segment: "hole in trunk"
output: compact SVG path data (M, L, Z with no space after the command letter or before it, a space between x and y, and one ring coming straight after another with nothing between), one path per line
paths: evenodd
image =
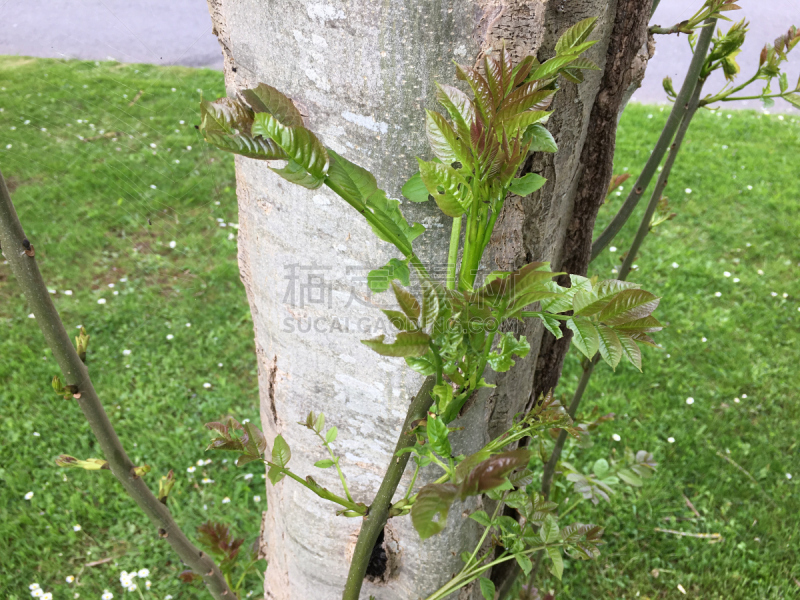
M385 547L384 549L385 530L382 530L379 535L371 554L366 572L366 576L374 581L384 580L388 565L388 557Z

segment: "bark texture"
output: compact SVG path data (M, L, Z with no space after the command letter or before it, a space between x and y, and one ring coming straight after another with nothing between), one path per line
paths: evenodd
M558 254L557 269L571 274L586 275L590 261L592 237L597 214L604 201L612 172L618 120L622 110L635 89L641 84L647 63L654 49L648 38L647 28L652 4L649 0L618 0L601 85L588 122L588 135L581 151L577 172L579 176L573 192L572 210L562 245ZM564 328L565 334L559 341L551 336L543 337L535 372L531 401L535 402L540 395L555 387L560 377L564 359L571 340L571 331ZM564 275L562 285L567 285L568 278Z
M434 81L456 85L452 61L471 64L505 40L516 58L531 53L548 54L561 33L583 17L600 17L590 57L603 68L617 0L208 0L213 25L225 58L226 85L230 94L263 81L289 94L304 114L308 125L334 150L372 171L390 196L399 197L399 186L417 170L414 156L431 157L424 134L423 108L435 108ZM328 424L338 426L337 451L355 499L370 503L388 462L410 397L422 380L402 360L377 356L358 341L391 330L376 307L389 307L388 295L372 297L366 288L366 273L394 256L352 209L325 188L313 192L289 184L268 170L264 162L236 157L240 270L252 311L259 368L262 424L269 441L280 432L293 448L292 469L303 475L311 474L322 485L338 491L336 471L315 469L312 464L324 456L315 438L298 424L310 410L326 412ZM587 137L589 117L602 77L593 72L581 86L563 83L549 127L562 149L527 166L550 179L543 191L529 198L510 198L496 230L486 268L514 268L532 260L560 261L580 176L580 159ZM340 597L360 522L334 515L335 509L287 479L275 486L267 485L268 508L262 541L269 565L264 586L269 600L330 600ZM460 568L459 554L477 534L477 528L455 505L444 533L422 543L407 518L391 520L384 540L390 567L384 576L363 586L362 599L397 600L425 597ZM510 377L503 377L489 402L477 403L462 417L455 452L472 452L503 429L529 399L541 330L531 326L523 329L535 348ZM431 206L403 203L404 214L428 227L414 247L427 264L445 264L450 221ZM475 589L458 598L480 598Z

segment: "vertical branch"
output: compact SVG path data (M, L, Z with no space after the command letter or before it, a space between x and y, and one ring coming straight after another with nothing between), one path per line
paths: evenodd
M682 121L671 147L669 155L657 182L655 189L651 197L633 242L620 269L619 280L625 280L630 272L634 260L646 236L649 232L651 220L668 182L669 177L684 138L692 119L698 108L704 81L699 81L690 101L688 109Z
M155 497L142 479L134 474L135 466L126 453L94 389L86 367L74 348L48 292L35 259L35 248L26 240L3 177L0 173L0 246L28 302L62 372L66 384L77 388L76 399L95 436L112 472L156 528L160 537L166 539L185 564L202 576L212 596L218 600L235 598L218 567L208 555L196 548L176 524L167 507Z
M684 82L677 96L672 110L657 142L640 175L619 211L606 228L592 245L591 254L592 261L602 252L626 223L652 179L660 162L666 153L684 116L688 110L690 100L700 78L717 19L713 18L705 21L701 32Z

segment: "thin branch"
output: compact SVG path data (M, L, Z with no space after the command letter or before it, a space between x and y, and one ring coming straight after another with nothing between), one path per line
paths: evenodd
M678 128L689 106L689 102L699 79L703 67L714 30L715 19L710 19L705 21L706 26L699 37L697 45L685 79L674 105L658 141L643 170L622 206L611 222L592 245L591 259L594 260L609 244L626 223L652 179L660 162L667 151Z
M159 536L168 542L187 566L202 576L212 596L218 600L227 600L235 597L217 566L209 556L194 546L174 521L167 507L156 498L141 477L133 475L135 466L126 453L94 389L86 367L75 350L48 292L35 259L35 250L26 239L3 178L0 172L0 246L28 302L62 372L66 385L78 390L76 401L84 414L114 475L156 528Z
M343 594L343 600L358 600L370 557L376 542L388 519L393 497L411 455L407 452L397 457L396 452L413 445L416 441L416 436L413 430L413 422L424 418L433 401L431 393L436 381L435 377L431 376L426 378L410 405L393 455L378 491L363 522L357 541Z
M689 107L681 123L670 150L669 154L647 207L633 242L620 269L619 280L626 280L636 256L645 238L650 231L651 220L669 180L670 174L691 121L698 108L700 96L702 92L704 80L698 82L689 104Z

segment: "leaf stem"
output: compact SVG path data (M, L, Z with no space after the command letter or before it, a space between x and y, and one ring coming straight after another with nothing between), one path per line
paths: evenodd
M446 285L447 289L455 289L457 263L462 223L462 216L453 218L450 241L448 255L448 260L446 280Z
M168 508L156 498L142 478L134 475L135 466L126 453L95 391L86 366L76 352L48 292L34 256L29 256L25 251L28 243L10 197L5 181L0 172L0 246L33 312L45 338L61 370L65 384L76 386L80 394L76 400L96 438L113 474L158 531L160 537L165 538L185 564L195 572L201 574L212 596L218 600L229 600L235 597L218 567L209 555L195 547L175 522Z
M714 31L715 18L705 20L705 26L701 33L685 79L671 112L653 151L647 161L640 175L619 211L609 224L592 245L591 260L593 260L606 248L628 220L652 179L660 162L666 153L677 130L689 106L690 99L699 80Z
M349 501L355 504L353 499L350 493L344 476L339 464L339 460L334 453L326 439L320 432L315 431L316 435L321 439L324 446L328 451L332 461L336 468L346 496Z

